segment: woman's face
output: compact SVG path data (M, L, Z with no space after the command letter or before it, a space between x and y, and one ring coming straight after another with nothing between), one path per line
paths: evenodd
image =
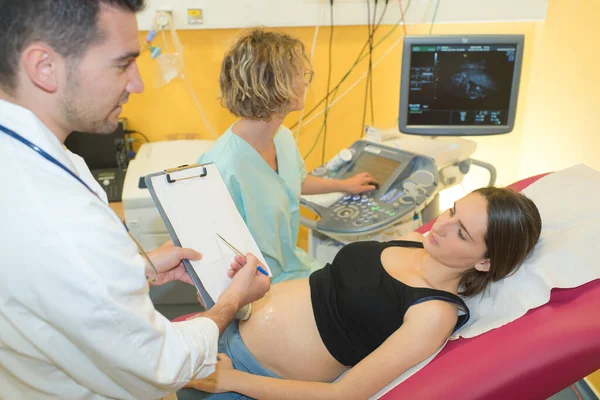
M440 215L432 227L430 233L424 242L424 249L435 259L445 265L454 268L467 270L473 267L482 270L489 270L489 261L486 268L486 247L484 239L486 234L488 217L487 212L487 200L478 193L471 193L455 203L453 207Z

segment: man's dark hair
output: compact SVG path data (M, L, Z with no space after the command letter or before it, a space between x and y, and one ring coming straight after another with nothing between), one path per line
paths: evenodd
M0 88L10 93L16 89L16 75L20 56L23 50L30 44L37 41L42 41L50 46L63 57L75 59L82 55L90 45L102 40L102 36L97 27L98 16L102 4L133 12L141 11L144 7L146 0L0 0Z

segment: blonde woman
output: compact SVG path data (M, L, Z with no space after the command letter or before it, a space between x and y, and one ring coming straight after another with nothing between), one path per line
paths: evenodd
M215 162L237 206L273 273L273 282L307 277L311 271L323 266L296 246L299 227L299 194L314 194L334 192L360 193L375 189L373 177L366 172L344 180L328 180L312 176L307 176L304 163L289 129L281 125L288 113L303 109L304 93L312 78L313 73L306 56L302 42L286 34L254 29L242 35L227 53L222 63L220 82L222 104L239 119L219 138L213 148L198 159L200 163Z

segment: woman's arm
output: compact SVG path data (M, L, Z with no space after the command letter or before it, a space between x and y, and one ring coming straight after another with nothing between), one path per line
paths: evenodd
M365 192L376 188L377 181L367 172L363 172L344 180L327 179L316 177L308 174L302 183L301 193L306 195L327 193L334 192L345 192L355 194Z
M218 365L216 373L204 380L192 381L189 386L201 390L214 392L233 391L255 398L266 399L367 399L410 368L429 357L445 343L456 323L457 317L457 310L455 305L441 301L429 301L410 307L406 314L402 327L393 334L376 350L349 371L338 381L333 383L307 382L263 377L233 370L229 361L225 359L225 365Z

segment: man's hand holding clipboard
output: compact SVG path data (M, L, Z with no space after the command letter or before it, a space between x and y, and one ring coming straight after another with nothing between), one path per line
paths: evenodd
M270 277L258 271L259 263L258 259L253 255L249 253L246 257L236 255L235 260L232 265L236 264L235 272L231 274L231 283L221 295L215 305L205 312L196 315L212 319L217 325L221 335L234 316L239 319L247 319L250 315L252 309L251 303L263 297L270 288ZM246 317L238 317L238 312L247 315ZM244 264L239 263L238 259L243 260ZM195 316L187 319L193 319Z

